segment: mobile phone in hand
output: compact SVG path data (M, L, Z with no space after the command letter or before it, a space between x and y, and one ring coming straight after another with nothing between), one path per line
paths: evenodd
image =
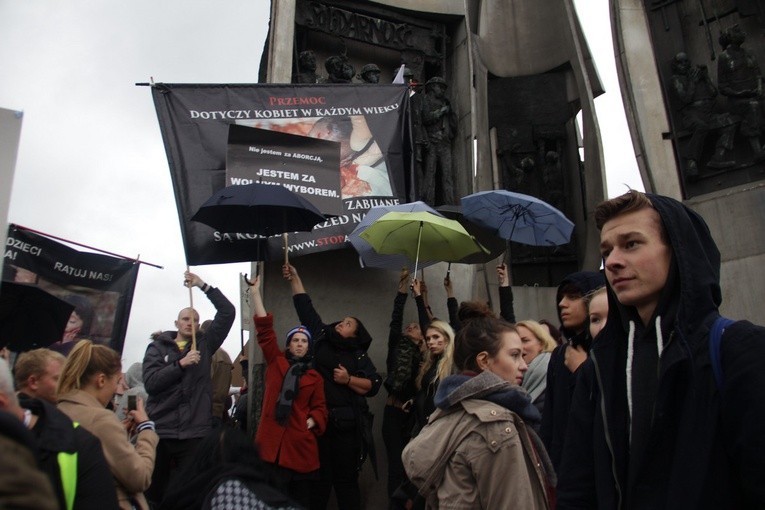
M136 399L136 395L128 395L127 406L127 410L130 411L136 410L136 406L137 404Z

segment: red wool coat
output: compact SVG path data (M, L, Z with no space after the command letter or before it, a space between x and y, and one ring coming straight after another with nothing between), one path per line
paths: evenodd
M278 456L278 465L300 473L307 473L320 469L317 436L322 435L326 428L328 413L325 400L323 379L316 370L310 369L301 376L298 394L294 401L292 410L286 426L282 426L275 420L275 410L284 377L290 367L284 353L280 348L273 327L273 316L269 312L266 317L254 317L257 330L257 341L263 351L267 366L265 376L265 389L261 417L256 436L256 442L263 460L270 463L277 463ZM308 431L306 422L308 417L312 417L317 425Z

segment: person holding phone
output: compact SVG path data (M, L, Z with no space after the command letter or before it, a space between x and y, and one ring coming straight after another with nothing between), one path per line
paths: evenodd
M136 409L136 401L135 397L140 397L145 403L148 395L143 384L142 369L142 363L136 362L131 365L125 373L123 378L124 382L128 389L121 395L117 399L115 409L117 416L122 420L126 418L130 411ZM133 404L132 408L128 403L132 400Z
M155 431L155 423L149 419L141 400L137 400L136 410L129 413L129 417L122 422L106 406L112 400L122 375L122 367L119 353L104 345L95 344L88 340L81 340L73 349L64 365L59 384L59 409L84 428L100 439L104 454L117 488L117 497L122 510L148 510L149 506L143 493L150 485L155 465L156 449L159 438ZM136 435L135 445L129 441L127 433Z

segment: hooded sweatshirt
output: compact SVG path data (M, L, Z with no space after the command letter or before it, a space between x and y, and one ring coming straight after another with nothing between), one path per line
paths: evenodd
M634 307L621 305L609 287L609 317L582 368L573 401L558 486L559 508L644 509L685 508L704 509L765 508L765 436L761 431L765 416L765 371L760 367L765 356L765 329L742 320L727 328L722 340L721 357L726 384L721 394L715 383L709 359L709 329L716 318L721 300L720 277L720 254L702 217L679 202L666 197L647 195L660 217L673 254L670 274L653 316L644 327Z
M128 388L118 399L115 411L117 415L121 420L125 418L127 413L128 396L135 396L141 399L146 403L148 396L143 384L142 369L142 363L138 362L132 364L124 374L125 383Z
M366 352L373 339L360 320L356 319L358 324L356 336L352 338L343 338L334 330L338 322L325 324L315 309L308 294L303 293L293 296L293 301L301 323L309 329L314 339L314 367L324 380L326 404L332 416L332 409L347 409L350 413L349 418L360 409L367 409L365 397L372 397L378 393L383 380ZM351 376L366 378L372 380L372 388L363 398L345 385L334 383L333 372L341 363Z
M577 375L571 373L565 365L565 351L569 343L584 346L587 351L591 345L586 322L580 332L561 327L561 332L568 341L559 346L552 352L548 366L545 401L540 429L540 435L551 457L553 464L557 469L560 463L570 407ZM572 286L580 292L582 296L604 285L605 280L601 272L583 271L570 274L560 283L556 296L556 304L562 300L562 290L566 287Z

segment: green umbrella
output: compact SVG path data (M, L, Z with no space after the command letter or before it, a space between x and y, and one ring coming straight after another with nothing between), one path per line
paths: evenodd
M486 251L465 229L459 222L426 212L389 212L380 217L359 234L377 252L383 254L403 254L415 262L415 275L419 260L438 260L446 262L456 262L471 254Z

